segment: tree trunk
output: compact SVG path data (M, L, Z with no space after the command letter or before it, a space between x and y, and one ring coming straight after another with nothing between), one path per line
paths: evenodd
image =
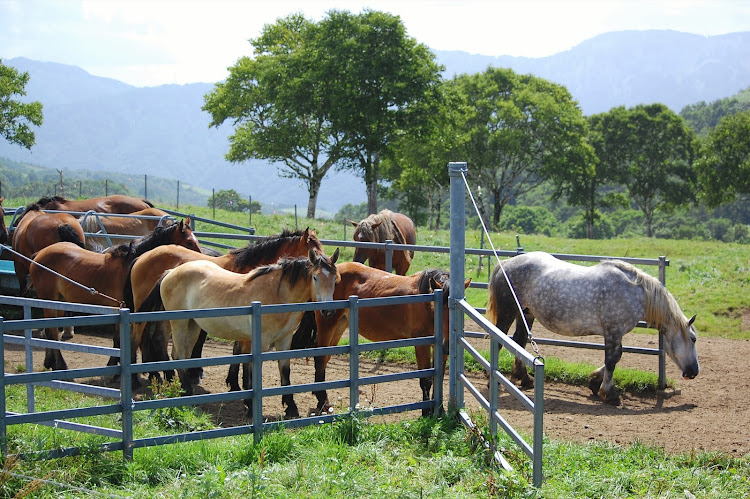
M368 214L374 214L378 212L378 204L377 193L378 179L379 153L374 153L372 161L368 166L365 173L366 188L367 194L367 206Z
M321 183L320 179L313 178L309 184L309 197L307 211L307 218L311 219L315 218L316 205Z

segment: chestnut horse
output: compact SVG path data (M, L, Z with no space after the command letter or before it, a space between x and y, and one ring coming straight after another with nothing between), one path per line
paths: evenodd
M46 247L58 242L70 242L83 248L85 240L84 231L76 218L72 215L65 213L45 213L37 203L32 203L26 207L20 217L15 220L11 235L11 242L13 250L27 258L15 255L13 259L15 271L19 284L21 294L27 294L27 279L31 263L26 258L31 259L33 255Z
M174 222L168 213L158 208L147 208L122 216L99 216L86 213L78 219L86 233L97 233L101 231L105 234L130 235L143 237L153 232L156 227L170 224ZM86 240L86 248L94 251L110 245L106 236L97 236L89 235ZM136 218L138 217L153 217L151 218Z
M323 255L323 248L314 231L308 228L304 230L292 231L285 230L280 234L261 239L242 248L234 249L221 256L212 256L193 252L172 246L157 248L135 262L125 283L124 293L126 306L133 311L138 310L142 303L167 271L189 261L200 260L210 261L227 270L238 273L246 273L257 267L274 263L283 257L297 257L305 255L312 249L316 254ZM132 330L134 341L141 346L143 362L168 360L168 336L158 323L155 323L153 330L144 335L145 323L133 323ZM205 335L202 335L196 347L195 357L199 357ZM235 352L247 349L235 344ZM230 369L230 377L238 367L234 364ZM233 374L235 381L238 374Z
M593 266L582 266L560 260L547 253L531 252L507 259L496 266L490 278L488 304L486 317L505 333L515 319L516 327L513 339L524 348L528 339L528 332L521 318L516 296L530 330L535 317L549 331L568 336L602 335L605 343L604 365L589 376L589 388L604 401L619 405L620 399L612 380L613 371L622 354L622 337L643 320L665 335L667 353L680 368L686 380L694 378L699 371L696 347L696 332L693 325L695 316L687 320L674 298L660 281L624 261L607 260ZM513 377L521 380L522 386L534 386L525 367L517 359L513 369Z
M158 246L173 244L179 244L198 254L200 247L186 220L165 228L159 227L150 235L139 242L133 242L113 247L102 253L93 252L67 242L59 242L45 248L35 255L30 271L32 282L40 299L55 300L96 305L119 306L123 300L123 291L128 272L133 262L142 255ZM53 369L67 369L66 364L59 350L47 349L43 366ZM46 328L46 339L59 340L58 328ZM58 317L62 315L61 311L45 309L45 317ZM136 356L136 348L132 348L132 357ZM92 295L91 288L98 292ZM76 281L79 285L69 282ZM133 381L138 384L137 378Z
M338 248L330 259L310 249L307 257L280 260L275 264L257 268L246 274L240 274L223 269L211 261L199 260L185 263L168 272L142 304L138 311L143 312L163 309L167 311L249 306L253 301L261 301L264 305L332 300L338 275L335 264L339 254ZM252 339L252 316L244 315L169 320L173 345L172 356L174 360L190 358L202 330L214 337L241 342L249 347ZM292 336L302 318L303 311L266 314L262 321L262 352L274 347L278 350L287 350L291 347ZM286 406L286 418L300 417L292 394L282 395L282 404ZM290 359L278 360L282 387L290 384ZM193 394L192 381L186 369L179 369L178 373L186 394ZM322 311L323 316L331 315L333 311ZM251 404L247 404L248 414L252 415ZM249 380L244 389L251 389Z
M41 198L37 203L42 209L77 212L82 212L93 211L105 213L126 214L153 207L149 201L124 195L113 195L109 196L80 200L69 200L58 196Z
M355 262L344 262L337 266L340 276L334 292L334 300L344 300L353 295L363 298L373 298L433 293L436 288L443 288L443 336L446 354L449 335L448 306L449 276L447 272L435 269L422 271L409 276L399 276ZM434 302L365 307L359 309L359 334L371 341L395 340L434 335ZM321 347L337 345L348 324L349 309L336 310L329 318L315 311L315 325L317 329L317 345ZM418 369L428 369L433 365L430 345L415 346ZM325 370L331 355L315 357L315 382L325 382ZM314 392L318 400L317 411L326 411L329 406L327 391ZM423 401L430 400L431 378L420 378ZM431 409L423 409L423 415L431 415ZM464 284L467 288L472 279L467 279Z
M357 242L377 242L382 243L390 239L396 244L416 244L416 229L412 220L405 215L387 210L383 210L377 214L373 214L360 222L350 221L352 225L356 227L353 238ZM369 259L370 266L381 270L386 270L385 250L378 249L362 248L356 247L353 260L363 264ZM413 251L397 250L393 252L392 266L398 275L406 275L414 255Z

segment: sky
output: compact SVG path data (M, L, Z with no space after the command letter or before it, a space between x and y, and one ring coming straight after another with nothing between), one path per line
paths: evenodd
M594 36L611 31L667 29L707 36L750 30L750 1L744 0L411 0L361 0L298 1L276 0L0 0L0 59L19 57L78 66L94 75L113 78L138 87L199 82L215 83L226 78L229 69L240 57L253 55L249 39L259 36L264 25L293 13L302 13L309 19L319 22L331 8L358 13L367 8L399 15L409 35L434 50L457 50L474 54L542 57L565 51Z

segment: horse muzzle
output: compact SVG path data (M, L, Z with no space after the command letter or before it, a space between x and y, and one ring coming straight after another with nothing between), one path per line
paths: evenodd
M321 315L325 318L330 318L334 315L335 311L336 310L330 309L326 310L322 310L321 312Z
M693 379L697 376L699 372L699 368L696 363L696 365L692 366L690 366L690 368L682 372L683 379L690 380L688 379Z

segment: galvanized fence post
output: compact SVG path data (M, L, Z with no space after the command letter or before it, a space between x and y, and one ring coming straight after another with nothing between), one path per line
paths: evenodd
M440 415L443 404L444 359L443 334L443 289L436 289L434 292L434 343L433 358L434 376L433 389L434 407L433 414Z
M358 381L359 375L359 350L358 329L359 331L358 317L359 313L358 308L358 296L354 295L349 297L349 324L350 368L350 412L359 411L359 385Z
M120 400L122 415L122 427L123 459L129 461L133 459L133 414L134 402L132 398L131 353L130 314L129 309L119 309L119 316L120 354L121 375L120 373L120 386L121 396Z
M3 457L7 456L7 436L6 413L6 396L5 373L4 368L5 364L4 351L4 335L5 333L4 320L2 316L0 316L0 366L3 366L3 374L0 378L0 451Z
M490 342L490 362L489 385L489 416L491 441L494 448L497 446L497 422L494 416L498 408L499 383L493 374L499 370L499 342L491 335Z
M463 389L460 385L459 373L463 373L463 349L460 345L459 336L463 336L463 330L464 314L456 304L464 297L465 209L465 190L461 175L467 171L467 164L463 162L449 162L450 192L450 291L449 300L450 343L449 352L450 359L449 374L449 385L450 403L453 408L460 409L464 407Z
M262 437L263 429L263 424L262 383L262 349L261 330L262 326L261 311L261 302L255 300L252 304L252 343L251 347L252 359L251 383L252 391L252 405L253 413L252 418L254 443L259 443Z
M663 333L660 330L658 334L659 338L658 372L658 388L663 390L666 386L666 353L665 338ZM666 287L666 256L659 256L658 272L659 280Z
M543 425L544 403L544 377L545 368L543 359L539 357L534 359L534 419L533 442L532 446L533 450L533 466L532 477L533 485L538 488L542 486L543 476Z
M24 347L25 351L25 368L27 373L33 372L33 350L30 343L32 339L33 333L31 328L25 328L24 333L25 343ZM27 412L31 413L35 411L35 390L33 384L30 383L26 385L27 403ZM33 319L30 305L23 305L24 319L26 320Z

